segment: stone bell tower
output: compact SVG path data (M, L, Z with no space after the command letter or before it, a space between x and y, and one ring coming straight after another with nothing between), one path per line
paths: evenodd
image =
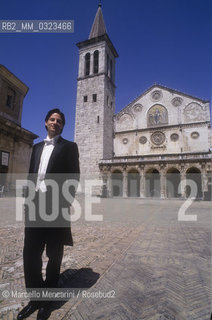
M99 161L102 159L111 159L113 155L113 120L115 105L115 59L118 55L108 35L107 34L100 3L98 8L91 30L88 40L77 43L79 50L79 66L78 77L76 110L75 129L75 140L79 147L80 159L81 174L99 174Z

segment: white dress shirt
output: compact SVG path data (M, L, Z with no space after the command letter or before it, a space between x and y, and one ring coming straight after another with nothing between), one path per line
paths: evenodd
M43 192L46 192L47 190L44 179L45 179L45 176L49 161L50 157L52 153L56 143L60 135L55 136L55 137L50 139L48 135L46 139L44 139L45 145L44 145L40 160L40 162L38 172L38 176L36 186L36 191L40 190L39 189Z

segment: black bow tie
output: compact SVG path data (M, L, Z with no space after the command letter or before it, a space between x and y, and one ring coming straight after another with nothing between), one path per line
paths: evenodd
M48 145L54 145L54 139L53 138L51 139L44 139L45 144Z

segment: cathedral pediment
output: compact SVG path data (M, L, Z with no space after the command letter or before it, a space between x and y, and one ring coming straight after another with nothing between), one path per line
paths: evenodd
M209 102L180 92L175 90L164 87L160 85L154 85L135 99L115 116L115 130L116 132L158 127L165 126L169 126L190 123L210 121L209 106Z

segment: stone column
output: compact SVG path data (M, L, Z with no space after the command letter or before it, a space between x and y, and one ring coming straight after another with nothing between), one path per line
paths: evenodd
M164 171L161 171L160 174L160 185L161 199L164 199L165 197L166 192L165 191L165 176Z
M142 167L139 172L140 174L140 198L145 198L145 179L144 170Z
M108 197L107 182L108 179L107 172L103 171L101 173L101 177L103 182L102 191L102 197Z
M204 192L207 192L208 190L208 184L206 170L205 165L202 165L201 179L202 183L202 191L204 196Z
M127 170L124 170L123 175L123 197L128 197L128 175L126 171Z
M180 183L181 187L181 192L180 190L181 196L181 198L184 199L186 198L186 174L183 170L180 174L181 179Z
M205 199L205 197L208 191L208 178L207 176L205 164L203 164L202 167L201 176L202 192L202 199Z
M108 197L112 197L112 178L111 180L112 176L112 175L110 171L108 171L107 176L107 195Z

